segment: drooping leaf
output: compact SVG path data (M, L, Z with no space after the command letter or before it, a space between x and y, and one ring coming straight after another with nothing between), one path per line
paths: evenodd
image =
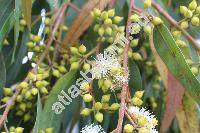
M72 85L75 80L76 71L70 71L58 80L52 89L52 90L49 95L44 106L44 108L42 112L40 122L39 129L45 129L51 127L52 127L55 133L59 132L59 131L61 124L64 113L64 111L60 114L55 114L55 113L52 109L52 105L56 102L58 101L58 95L60 94L61 90L63 90L67 92L68 88ZM64 108L66 109L71 107L69 106L68 106ZM72 99L74 100L76 99ZM73 102L75 101L71 101Z
M179 110L176 115L181 133L199 133L200 129L199 121L197 115L198 117L197 107L195 102L188 93L184 97L183 101L183 105L179 108Z
M12 59L11 63L13 63L15 60L15 54L18 40L20 28L19 17L20 19L20 2L22 1L18 0L15 0L15 10L14 8L15 13L15 17L14 32L14 46L12 55Z
M165 25L161 24L154 29L154 45L159 55L169 70L172 74L182 85L190 94L199 104L200 102L200 84L198 80L193 74L190 69L188 64L186 63L185 58L180 49L176 44L171 34L168 29Z
M0 55L0 63L1 61L0 66L0 99L2 97L3 91L3 87L5 86L6 78L6 69L4 61L4 58L1 52Z
M182 100L185 90L182 86L174 77L169 71L164 63L161 59L156 50L155 49L152 36L150 36L150 46L152 51L155 58L155 63L158 70L162 79L167 92L166 104L166 108L163 119L161 125L161 131L163 132L167 132L172 122L176 115L176 113L182 102Z
M35 124L32 132L34 133L38 133L39 132L40 118L41 120L42 107L40 95L38 92L37 106L37 114Z
M22 0L22 11L24 15L24 19L26 20L27 25L30 31L31 27L31 13L32 9L31 11L32 7L32 0Z
M102 10L106 7L110 0L89 0L83 7L80 12L79 14L75 19L72 24L69 28L69 30L63 41L63 46L69 43L72 43L76 41L92 23L93 22L92 15L91 17L90 13L94 8L98 8L98 9Z

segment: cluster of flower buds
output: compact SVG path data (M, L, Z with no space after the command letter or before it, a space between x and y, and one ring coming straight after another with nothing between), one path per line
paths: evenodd
M13 126L9 128L9 133L23 133L24 128L20 127L13 127ZM0 132L3 133L8 133L6 132Z
M123 19L123 17L117 16L115 16L115 10L113 9L111 9L107 11L100 11L99 9L95 8L91 13L92 16L97 23L96 25L95 23L94 30L96 32L98 32L99 36L100 36L98 40L104 42L102 41L106 41L105 40L110 43L114 43L113 42L118 32L119 33L123 33L125 29L125 27L123 26L118 26L118 25Z
M41 130L37 133L53 133L53 128L47 128L45 130Z

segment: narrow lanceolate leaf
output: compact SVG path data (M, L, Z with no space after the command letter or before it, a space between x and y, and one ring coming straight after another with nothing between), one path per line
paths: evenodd
M80 12L78 16L77 16L72 24L69 28L69 30L63 41L63 46L66 46L66 44L75 42L84 32L92 23L93 21L91 14L90 16L91 11L95 8L97 8L101 10L102 10L106 7L110 0L89 0L83 7Z
M197 78L193 75L190 69L188 64L186 63L185 58L180 49L176 44L171 34L168 29L165 25L162 24L154 28L154 45L159 55L169 70L172 74L182 85L190 94L199 104L200 102L200 83Z
M152 36L150 38L150 46L153 53L155 59L155 63L158 70L162 79L167 92L166 104L166 108L163 119L161 125L161 131L163 132L167 132L172 122L176 115L176 113L182 102L182 100L185 90L179 82L174 77L169 71L164 63L161 59L156 50L155 49Z
M56 114L54 110L52 110L52 107L55 102L58 102L58 96L61 92L62 90L65 91L68 95L68 90L72 84L73 84L75 80L76 72L74 71L70 71L58 80L52 89L52 90L49 95L44 106L43 113L42 111L40 122L39 129L45 129L51 127L52 127L55 133L58 133L62 122L63 117L65 113L64 109L63 112L60 114ZM65 110L68 109L70 105L65 107ZM75 99L72 99L72 102L74 102ZM64 100L68 101L67 99Z
M183 103L183 104L179 109L179 110L176 115L178 122L181 133L199 133L200 129L199 121L197 115L198 117L197 106L194 100L187 94L184 96Z
M31 133L38 133L39 132L40 118L41 120L42 106L39 92L38 94L37 105L37 114L35 124L33 130L33 132Z
M1 28L0 26L0 52L5 38L6 36L13 27L14 25L15 19L15 15L14 10L8 17L7 19L6 17L6 20L2 26Z
M31 27L31 18L32 4L32 0L22 0L22 11L24 15L24 17L26 21L27 25L30 31Z
M20 28L19 17L20 19L20 0L15 0L15 10L14 8L15 13L15 17L14 32L14 47L12 56L12 60L11 62L12 64L15 60L15 54L18 40Z
M4 85L5 87L6 77L6 69L3 56L1 52L0 55L0 99L1 97L3 93L2 94L3 90Z
M136 91L142 89L142 80L141 75L139 69L137 65L133 60L129 60L129 75L130 73L129 79L130 77L129 83L129 87L132 89L130 90L135 90ZM133 93L132 91L131 93Z

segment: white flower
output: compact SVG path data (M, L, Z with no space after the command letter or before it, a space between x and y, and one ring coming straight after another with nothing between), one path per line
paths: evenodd
M129 112L131 113L138 118L141 117L143 117L147 119L148 123L146 126L147 129L149 129L150 133L158 133L158 132L155 128L156 124L157 126L157 121L154 115L151 114L147 109L143 108L139 109L141 108L135 106L131 106L130 108L129 106Z
M81 133L105 133L105 132L101 126L100 125L90 124L91 125L86 125L81 131Z
M104 54L101 53L97 55L97 56L94 63L92 63L92 72L91 70L93 77L94 77L99 79L103 77L105 78L109 76L110 72L112 67L121 67L121 66L118 61L116 57L114 55L107 53L109 52L104 51Z

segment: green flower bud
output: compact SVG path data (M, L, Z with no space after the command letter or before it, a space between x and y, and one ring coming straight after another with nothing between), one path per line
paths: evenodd
M57 77L58 78L61 76L59 71L55 69L52 71L53 76Z
M20 127L18 127L15 129L15 133L23 133L24 128Z
M95 24L94 29L95 33L96 32L99 30L100 26L99 24Z
M27 47L32 48L34 47L34 43L30 41L31 42L27 42L26 45Z
M176 44L180 47L187 47L187 45L184 41L180 40L176 40Z
M152 22L154 26L156 26L162 24L164 22L158 17L154 17Z
M4 103L7 103L10 98L11 97L5 97L0 100Z
M114 9L110 9L109 11L108 9L108 17L114 17L115 13L115 10Z
M40 88L41 95L42 94L48 94L48 92L47 88L44 87Z
M138 122L137 122L139 126L145 126L147 123L148 122L146 118L144 117L139 117Z
M100 79L99 78L98 83L99 88L102 88L104 80L105 79Z
M150 7L151 7L151 0L145 0L144 3L144 8L146 9Z
M36 88L32 88L31 90L31 94L36 95L38 93L38 89Z
M102 27L101 26L98 30L98 34L101 36L103 36L104 32L104 28Z
M188 10L187 7L183 6L180 6L180 12L181 14L185 14L187 11Z
M191 10L195 10L197 6L197 4L196 0L193 0L189 5L189 9Z
M131 58L132 56L132 51L129 50L128 53L128 57Z
M83 98L84 102L91 102L93 98L92 95L88 94L84 94L86 95L83 95Z
M102 20L106 20L108 17L108 12L104 11L100 14L102 15L100 16Z
M26 82L21 82L19 85L20 88L24 89L28 89L29 84Z
M45 20L45 25L49 25L51 20L49 20L51 19L47 17Z
M111 35L112 33L112 28L108 27L107 27L105 31L106 34Z
M21 111L17 111L16 115L18 116L22 116L24 113Z
M9 45L9 43L7 39L4 39L3 45Z
M109 94L105 95L103 95L101 101L101 102L105 103L109 102L110 98L111 95Z
M28 77L29 80L33 80L36 79L36 75L34 73L30 72L29 72L27 77Z
M200 6L198 6L195 11L197 14L200 14Z
M192 25L197 26L199 26L199 18L194 16L195 17L192 17L191 21Z
M41 37L36 35L34 36L33 37L33 41L35 42L39 42L41 39Z
M15 131L15 127L13 126L9 128L10 133L11 132L14 132Z
M180 28L187 29L189 26L187 21L183 21L180 26L182 27Z
M75 47L70 47L70 50L72 54L77 55L79 54L78 49Z
M84 108L81 112L80 114L84 116L86 116L90 115L90 114L92 110L88 108Z
M84 44L80 45L78 49L81 54L84 54L86 51L87 50L85 46L83 45Z
M39 130L39 133L45 133L45 131L43 130Z
M120 23L123 19L123 17L116 16L113 18L113 22L116 24Z
M198 75L198 68L196 67L191 67L191 71L194 75Z
M16 97L16 101L20 103L21 101L22 103L22 97L23 96L19 95Z
M86 63L84 63L83 68L84 71L89 71L90 69L90 64Z
M11 88L4 88L3 91L4 95L7 96L11 96L13 94L13 90L12 92Z
M26 104L24 103L20 103L19 107L20 111L21 109L24 113L26 109Z
M20 20L20 25L22 26L26 26L27 24L25 20L23 19Z
M142 127L138 129L138 133L148 133L149 131L149 129L145 127Z
M142 60L142 56L138 53L137 52L133 52L132 55L133 59L137 61L141 61Z
M126 124L124 127L124 133L133 133L134 127L130 124Z
M100 110L102 109L102 104L100 102L96 102L94 105L95 110L99 111Z
M101 11L99 9L95 8L94 7L93 14L94 12L94 17L99 17L101 15Z
M186 62L190 65L194 64L192 63L194 62L190 59L187 59Z
M46 128L45 131L45 133L53 133L53 128Z
M139 16L136 14L132 15L130 18L131 22L139 22L140 20Z
M141 98L142 98L142 97L144 93L144 91L136 91L136 94L135 92L134 97Z
M25 98L29 100L31 99L31 92L29 91L28 90L25 94Z
M43 85L42 81L37 81L35 84L35 85L37 88L41 88Z
M112 20L109 18L107 18L104 22L104 24L108 26L112 24Z
M112 84L111 80L106 79L103 84L103 86L107 87L105 88L110 88Z
M26 106L28 110L29 109L32 108L32 104L33 106L32 102L27 102Z
M24 115L24 122L26 122L30 120L31 119L31 115L27 113L27 114Z
M131 41L130 46L132 47L136 47L138 44L139 39L134 39L132 40Z
M144 26L144 32L148 34L149 35L150 35L152 31L151 28L152 30L151 26L147 25L148 26Z
M71 65L70 70L77 70L79 67L79 63L77 62L73 62Z
M143 102L140 98L134 97L133 97L131 101L133 105L137 106L141 106L143 103Z
M66 32L68 31L68 27L64 25L63 24L62 29L65 33Z
M58 68L59 72L64 73L68 72L67 71L65 67L63 66L59 66Z
M48 34L50 33L50 28L49 27L45 27L45 33Z
M172 34L174 37L179 37L181 35L181 31L173 31Z
M115 111L119 109L120 107L121 106L117 103L113 103L110 107L109 109L113 111Z
M118 26L118 31L122 33L125 31L125 26L120 26L119 28Z
M103 114L99 112L95 115L95 120L100 123L103 121Z
M191 10L187 10L184 14L184 15L186 18L190 18L194 15L193 14Z

